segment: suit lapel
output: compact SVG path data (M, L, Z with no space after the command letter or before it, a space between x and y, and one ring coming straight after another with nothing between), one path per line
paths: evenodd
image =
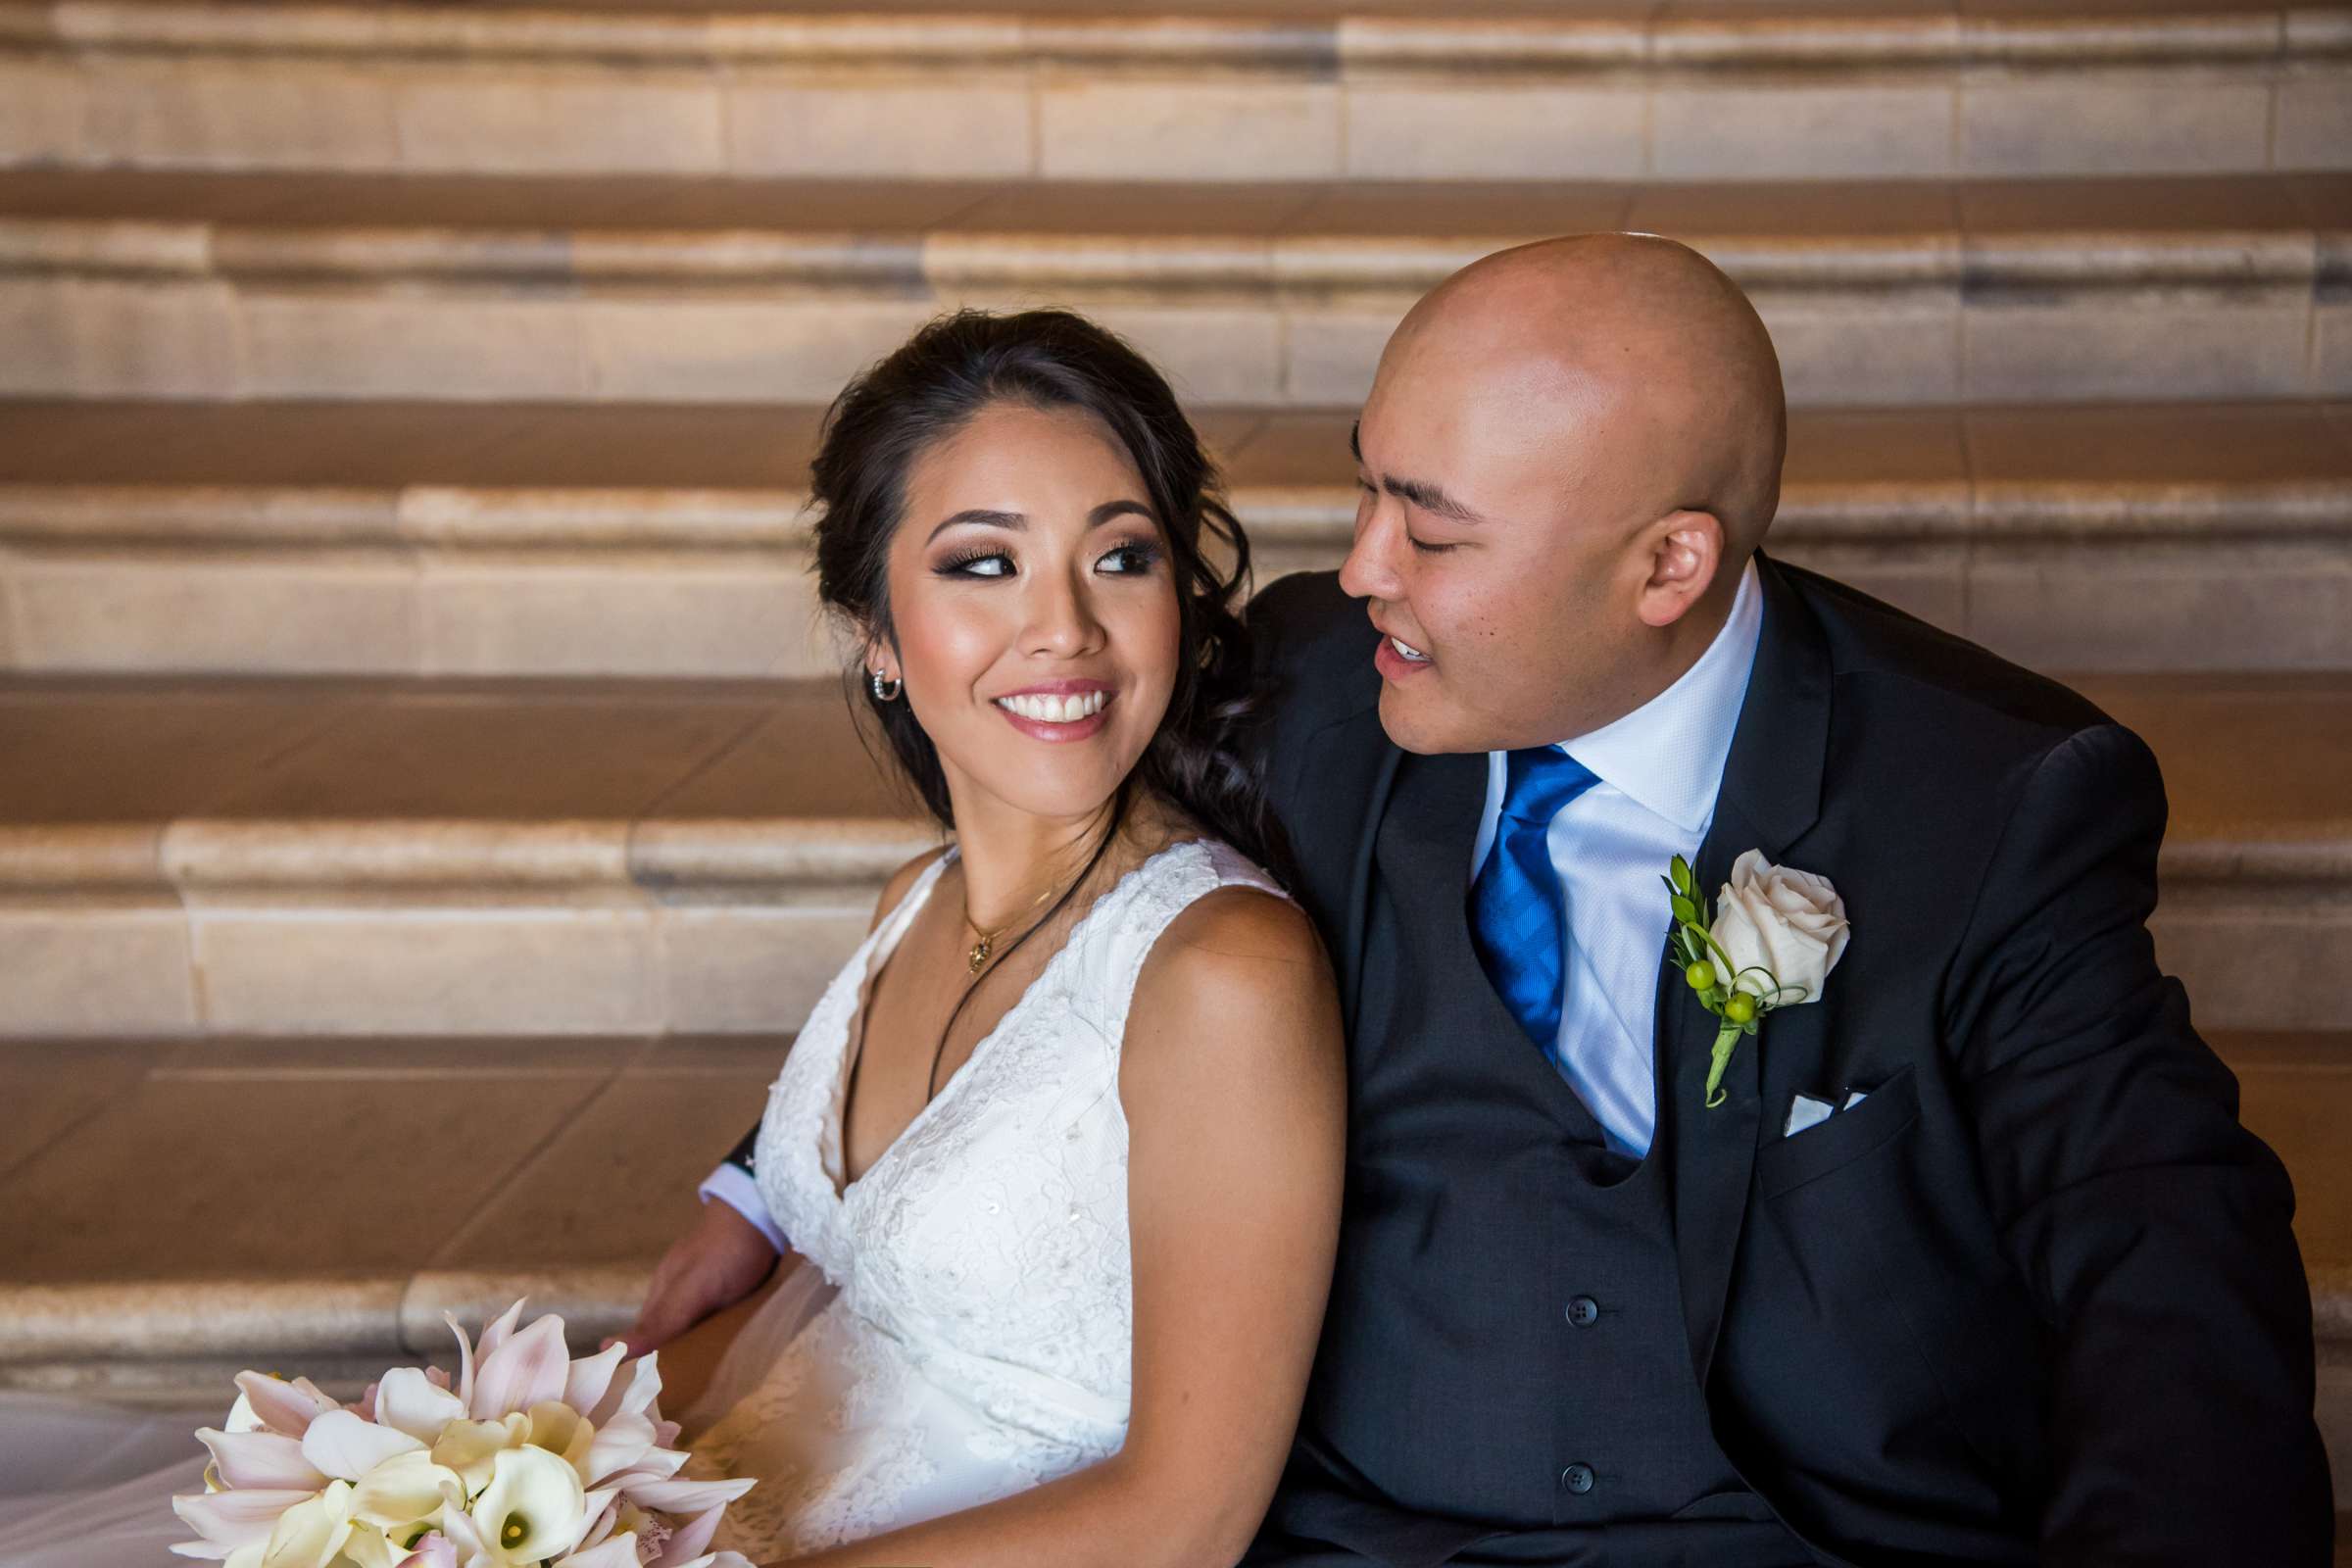
M1763 1123L1760 1057L1791 1020L1767 1021L1758 1035L1738 1041L1722 1085L1726 1101L1711 1110L1704 1106L1704 1088L1717 1022L1692 997L1662 939L1655 1042L1658 1058L1660 1135L1667 1154L1686 1321L1694 1367L1703 1389L1716 1345ZM1757 556L1764 612L1756 658L1727 761L1713 822L1693 865L1699 886L1712 898L1728 878L1733 860L1751 848L1779 862L1818 818L1829 724L1831 689L1828 652L1817 625L1772 562Z
M1403 753L1386 738L1376 704L1331 723L1300 746L1299 777L1292 798L1299 802L1299 816L1313 827L1328 827L1325 854L1302 858L1302 868L1320 883L1314 890L1330 914L1327 926L1344 934L1336 958L1345 1024L1351 1035L1356 1025L1361 988L1365 925L1377 837Z

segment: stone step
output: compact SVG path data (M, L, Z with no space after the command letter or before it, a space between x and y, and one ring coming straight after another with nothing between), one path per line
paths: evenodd
M1243 180L1850 177L2255 172L2352 165L2352 10L2240 0L2181 5L2012 0L1732 5L1639 0L1560 8L1534 0L1196 0L1157 8L1051 0L998 8L947 0L858 8L727 0L722 4L390 5L12 0L0 5L0 163L413 172Z
M660 1252L693 1221L696 1184L758 1115L789 1036L0 1042L0 1082L12 1106L11 1138L0 1149L0 1240L12 1256L0 1297L0 1385L156 1404L233 1396L227 1380L248 1364L357 1388L395 1360L443 1359L452 1345L443 1310L476 1326L526 1292L534 1309L562 1312L580 1350L628 1323Z
M1743 282L1773 331L1793 402L1808 406L2352 396L2352 173L1790 185L1648 183L1173 185L447 178L23 171L0 176L0 395L208 399L383 399L820 403L936 312L957 306L1071 305L1134 338L1200 406L1350 406L1362 398L1385 339L1413 299L1467 261L1516 241L1568 231L1631 227L1688 238Z
M820 629L807 565L804 481L819 411L811 407L111 403L0 403L0 669L47 673L775 677L838 671L840 653ZM2308 403L1798 412L1773 547L2034 666L2080 670L2352 670L2352 404ZM1347 412L1211 409L1199 416L1254 543L1259 583L1290 570L1336 566L1351 531L1355 503Z
M884 873L935 838L858 746L838 683L24 680L0 684L0 1037L752 1034L791 1030L864 929ZM2146 738L2164 763L2173 812L2155 930L2160 958L2187 984L2201 1024L2226 1030L2336 1028L2352 946L2352 675L2084 677L2081 689Z
M0 1149L0 1246L11 1262L0 1291L0 1385L168 1406L226 1405L232 1373L246 1366L316 1376L346 1398L387 1364L449 1356L445 1309L473 1327L519 1295L564 1316L578 1353L629 1321L661 1251L693 1218L693 1185L753 1118L789 1041L778 1035L711 1039L33 1041L0 1044L0 1087L12 1108L12 1139ZM2243 1120L2285 1160L2298 1188L2297 1232L2311 1277L2322 1362L2320 1414L2336 1455L2352 1455L2352 1187L2338 1152L2352 1109L2352 1035L2219 1033L2211 1041L2241 1079Z

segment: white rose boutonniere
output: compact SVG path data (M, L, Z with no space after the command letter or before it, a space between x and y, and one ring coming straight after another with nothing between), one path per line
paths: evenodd
M1710 915L1688 861L1676 856L1666 878L1675 921L1672 949L1683 960L1685 978L1704 1007L1721 1020L1704 1088L1708 1109L1723 1103L1721 1081L1738 1039L1757 1033L1762 1017L1777 1008L1818 1001L1848 943L1850 931L1842 901L1826 877L1769 863L1753 849L1739 857Z

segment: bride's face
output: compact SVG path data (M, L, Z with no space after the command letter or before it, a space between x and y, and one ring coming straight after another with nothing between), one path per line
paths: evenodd
M905 699L936 747L960 813L977 793L1035 815L1069 820L1099 808L1133 767L1162 720L1174 684L1180 644L1179 606L1162 534L1138 469L1104 425L1077 410L1044 411L1009 403L991 406L913 463L887 567L896 644L870 650L866 663L904 679Z

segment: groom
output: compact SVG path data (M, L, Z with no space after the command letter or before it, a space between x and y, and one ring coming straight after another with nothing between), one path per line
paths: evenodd
M1341 981L1350 1039L1350 1169L1336 1278L1294 1457L1248 1563L1272 1568L1352 1565L2245 1564L2324 1568L2333 1524L2327 1468L2314 1425L2310 1308L2282 1168L2235 1120L2235 1083L2192 1031L2181 988L2156 970L2145 927L2165 808L2155 763L2140 742L2070 692L1758 550L1777 505L1786 424L1777 359L1746 299L1696 253L1655 237L1577 236L1491 256L1425 298L1392 338L1358 426L1359 520L1344 569L1273 584L1250 615L1280 696L1265 768ZM1768 956L1811 991L1738 1037L1710 1095L1717 1024L1668 947L1667 866L1683 855L1711 899L1746 851L1825 880L1780 884L1803 925L1850 921L1835 964L1758 906ZM698 1236L673 1251L634 1339L657 1339L752 1288L773 1253L728 1204L709 1203Z
M1758 554L1777 504L1787 420L1776 355L1747 300L1695 252L1656 237L1584 236L1505 251L1457 274L1414 309L1389 345L1356 430L1360 510L1343 570L1274 584L1250 612L1287 693L1270 742L1269 784L1339 971L1350 1041L1350 1168L1336 1278L1295 1454L1250 1564L2233 1564L2324 1568L2334 1520L2315 1423L2310 1305L2279 1162L2235 1121L2235 1082L2191 1029L2186 997L2156 968L2146 931L2166 802L2147 749L2079 697L1852 591ZM1666 946L1671 858L1686 856L1712 897L1745 851L1828 880L1849 923L1842 951L1774 933L1767 949L1813 993L1735 1039L1716 1101L1707 1086L1718 1026ZM1823 934L1826 892L1792 882L1784 898Z

